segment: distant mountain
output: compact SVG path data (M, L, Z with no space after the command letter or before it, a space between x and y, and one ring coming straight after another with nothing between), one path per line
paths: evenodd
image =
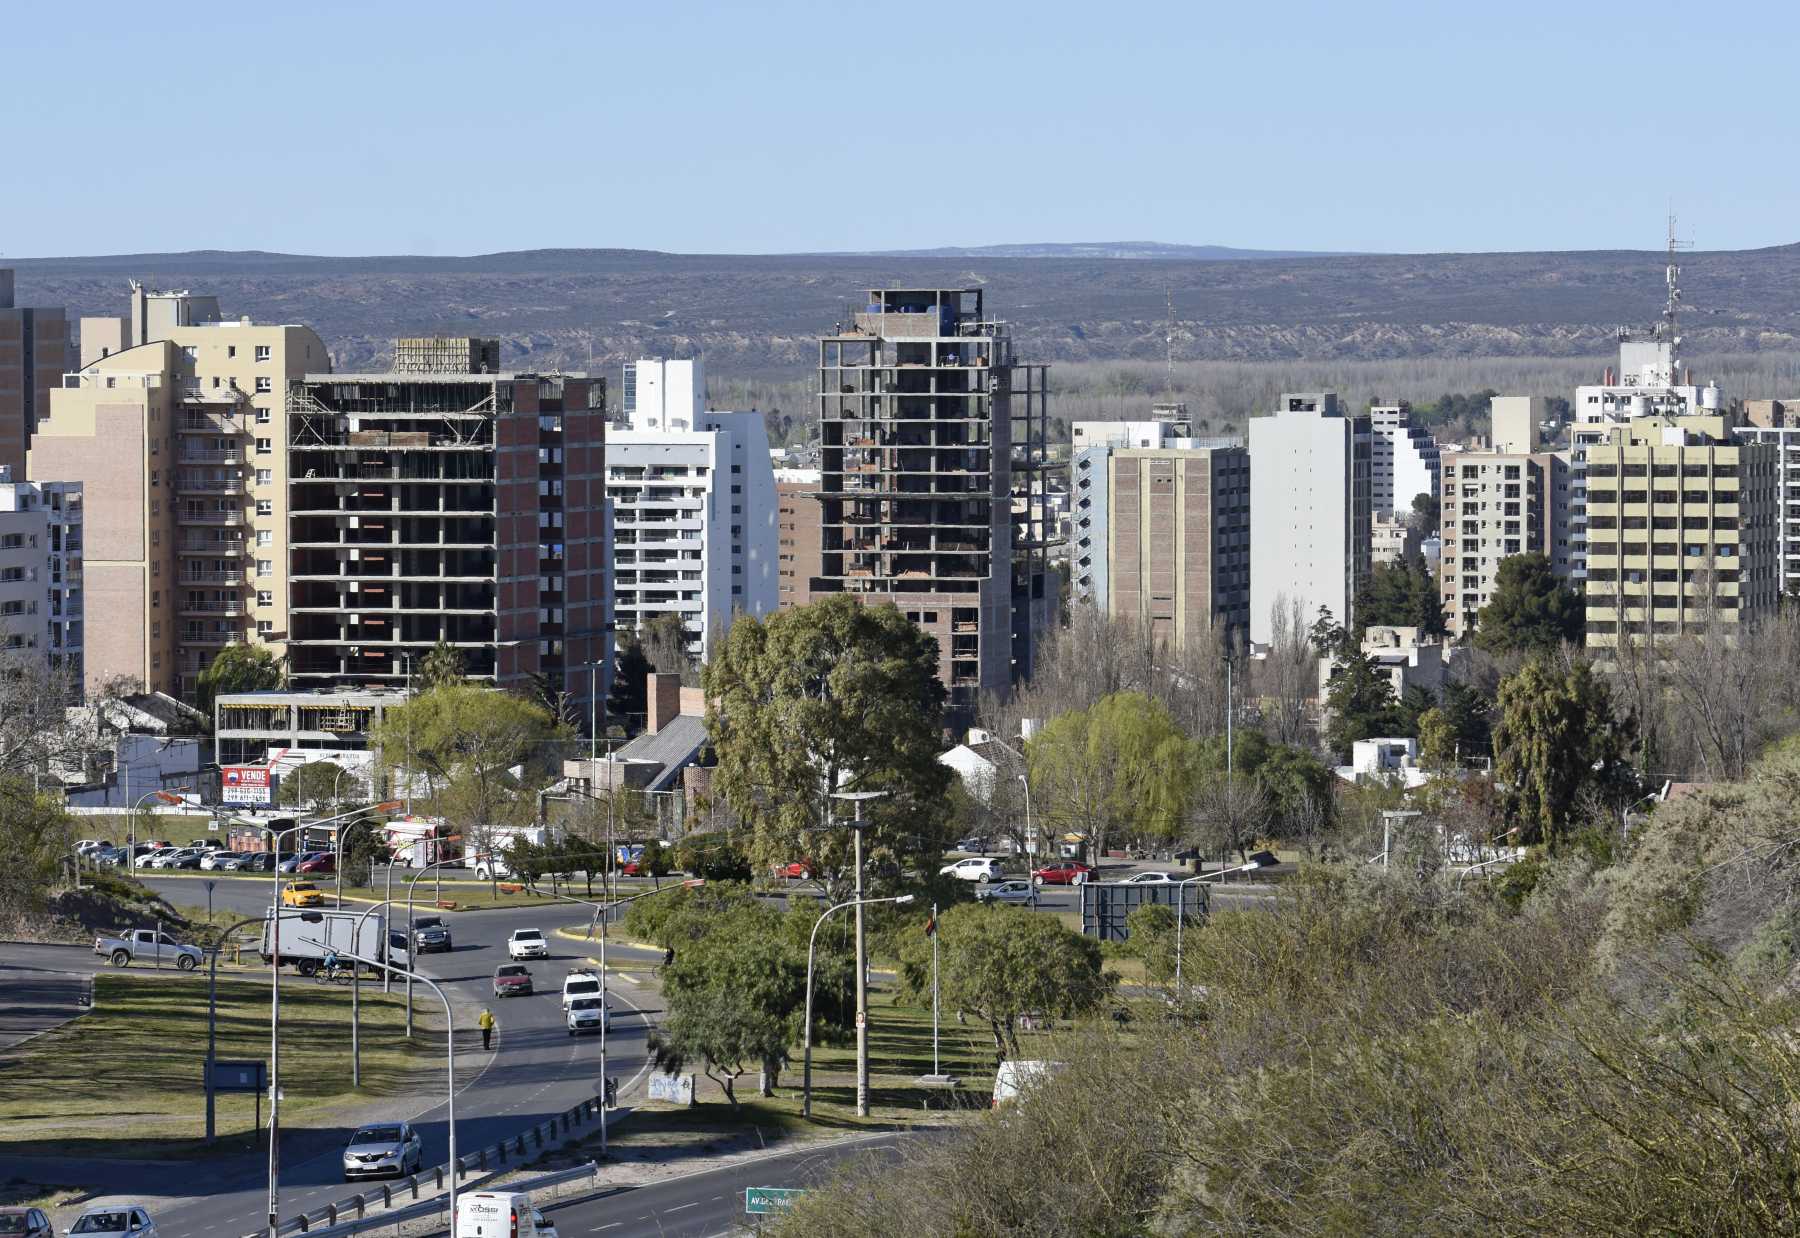
M969 247L944 247L929 249L861 252L850 256L913 258L1014 258L1157 259L1211 261L1236 261L1349 256L1331 251L1277 250L1246 249L1212 245L1192 245L1145 241L1117 241L1113 242L1009 244Z
M1662 252L1623 251L1267 257L1252 261L1150 255L1126 261L1086 254L1052 260L952 251L954 258L877 255L695 255L619 249L558 249L466 256L325 256L223 252L0 260L17 270L19 304L64 306L74 315L123 312L127 278L218 295L226 315L313 326L325 339L340 370L381 364L396 335L444 333L499 337L507 363L522 368L611 368L630 357L705 355L715 375L796 379L818 364L817 337L847 319L869 288L983 287L989 312L1011 323L1021 357L1048 362L1162 359L1172 299L1177 359L1388 359L1459 356L1597 356L1612 352L1618 326L1653 321L1664 301ZM1800 244L1750 251L1684 253L1685 330L1690 354L1800 350Z

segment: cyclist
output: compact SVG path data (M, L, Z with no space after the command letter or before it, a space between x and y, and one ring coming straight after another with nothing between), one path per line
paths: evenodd
M340 967L339 957L334 950L328 950L323 961L324 976L328 979L332 978Z
M675 957L675 951L673 947L669 947L665 949L662 965L665 969L673 965Z

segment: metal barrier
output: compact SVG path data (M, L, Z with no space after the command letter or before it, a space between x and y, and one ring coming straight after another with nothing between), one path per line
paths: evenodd
M307 1232L310 1238L343 1238L447 1213L448 1199L447 1195L394 1211L341 1223L332 1220L325 1228L309 1229L306 1218L297 1218L281 1226L284 1233L297 1226L296 1232ZM513 1189L528 1194L599 1176L598 1162L590 1162L582 1166L517 1183ZM343 1201L321 1212L333 1214L363 1201L359 1195L351 1201ZM484 1180L458 1189L478 1190ZM262 1238L259 1233L244 1238Z
M392 1211L394 1194L404 1189L414 1200L418 1200L421 1183L443 1191L450 1166L445 1164L377 1188L380 1192L355 1195L280 1223L278 1234L303 1233L318 1238L323 1235L351 1234L395 1224L445 1210L448 1196ZM511 1168L507 1160L518 1162L527 1156L527 1139L540 1150L555 1140L559 1128L565 1134L605 1113L595 1100L584 1101L513 1138L458 1158L456 1173L458 1191L472 1189ZM583 1169L549 1177L537 1183L546 1187L598 1170L592 1163ZM369 1217L370 1204L378 1202L384 1211ZM358 1220L340 1224L339 1217L353 1214ZM264 1238L264 1230L244 1238ZM473 1183L464 1181L472 1174L480 1175ZM529 1191L530 1183L519 1188Z

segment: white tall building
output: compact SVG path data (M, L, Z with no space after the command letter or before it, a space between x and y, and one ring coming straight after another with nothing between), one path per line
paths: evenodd
M1370 567L1370 431L1366 420L1347 416L1334 392L1282 394L1275 413L1249 420L1251 531L1250 629L1253 642L1266 643L1271 639L1271 615L1277 603L1299 602L1307 625L1325 608L1346 628L1354 628L1353 597Z
M0 647L13 651L36 650L53 665L70 667L76 684L81 683L82 623L81 561L82 551L82 487L77 483L33 483L12 481L10 470L0 466Z
M704 408L704 373L701 361L643 359L625 366L624 400L629 428L611 432L607 442L607 491L614 508L615 621L620 631L634 630L660 614L679 614L688 634L690 651L702 662L739 612L761 617L776 610L778 600L777 501L766 430L761 413L717 412Z
M1370 501L1373 514L1407 515L1417 494L1428 494L1437 499L1440 492L1440 455L1437 443L1429 432L1413 423L1407 401L1372 405L1370 412L1371 446Z

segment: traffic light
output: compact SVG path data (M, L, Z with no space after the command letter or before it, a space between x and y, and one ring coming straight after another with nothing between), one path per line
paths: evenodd
M606 1108L615 1107L617 1102L617 1077L609 1077L605 1079L603 1101Z

